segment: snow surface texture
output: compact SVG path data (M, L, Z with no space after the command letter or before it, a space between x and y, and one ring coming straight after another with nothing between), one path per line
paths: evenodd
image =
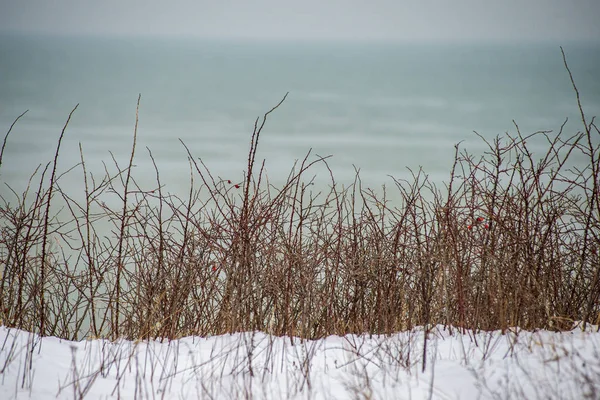
M49 337L43 338L27 332L0 326L0 399L295 399L600 399L600 334L597 327L589 327L585 333L580 329L559 333L544 331L530 332L513 329L506 332L462 332L437 326L428 335L425 369L423 373L424 331L420 329L388 336L348 335L343 337L333 336L313 341L271 336L260 332L241 333L204 338L192 337L169 341L120 341L94 340L72 342Z

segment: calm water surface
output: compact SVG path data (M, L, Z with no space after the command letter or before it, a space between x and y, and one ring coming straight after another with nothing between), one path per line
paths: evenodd
M540 130L557 130L568 116L568 134L581 130L575 98L558 45L428 45L211 42L179 39L56 38L0 36L0 130L6 132L15 117L25 110L30 110L16 126L8 141L0 175L0 194L7 194L7 183L17 190L25 187L27 177L39 163L50 161L63 125L72 107L79 104L66 133L58 166L62 172L79 162L79 142L83 147L89 170L102 174L102 161L111 162L110 151L123 166L127 163L135 119L137 93L142 93L135 174L142 185L152 186L154 175L145 146L151 149L161 172L167 191L184 195L189 180L187 156L178 139L185 141L194 155L202 158L214 174L225 179L241 180L254 121L290 91L288 99L270 118L263 133L257 157L265 160L269 176L274 183L283 181L295 161L312 149L313 154L334 156L329 162L339 183L351 182L355 167L360 169L364 186L376 187L393 182L388 176L407 177L407 167L417 169L421 166L439 183L448 175L455 143L460 142L477 153L483 147L474 130L489 138L505 132L514 132L513 119L525 134ZM566 44L565 50L589 117L600 114L600 45ZM77 192L83 186L80 174L70 174L60 179L64 188ZM329 180L325 168L315 168L316 182L324 184Z

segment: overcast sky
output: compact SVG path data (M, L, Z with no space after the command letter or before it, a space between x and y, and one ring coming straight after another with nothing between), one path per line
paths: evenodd
M67 34L186 35L209 37L288 40L293 39L436 41L489 40L549 41L554 43L573 40L600 40L600 0L338 0L66 0L0 0L0 31L13 31Z

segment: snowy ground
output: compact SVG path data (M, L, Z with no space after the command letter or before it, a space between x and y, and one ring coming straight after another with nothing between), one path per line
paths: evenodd
M0 399L105 399L110 398L133 399L436 399L600 399L600 334L595 327L559 333L545 331L531 332L512 330L504 335L499 332L462 333L437 326L428 336L425 372L422 372L424 335L421 329L389 336L334 336L315 341L275 337L261 333L243 333L205 338L190 337L179 340L142 342L94 340L73 342L48 337L43 339L26 332L0 326Z

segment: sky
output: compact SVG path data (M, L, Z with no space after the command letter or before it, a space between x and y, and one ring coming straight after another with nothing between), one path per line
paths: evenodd
M431 41L506 41L543 42L600 40L600 0L323 0L33 0L0 0L0 31L71 35L106 35L191 36L208 38L288 40L377 40L410 42Z

